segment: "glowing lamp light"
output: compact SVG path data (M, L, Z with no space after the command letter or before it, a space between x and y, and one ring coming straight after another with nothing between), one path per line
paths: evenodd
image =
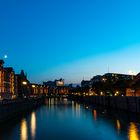
M107 79L103 78L102 81L105 82L106 82Z
M100 92L100 95L103 96L103 92Z
M93 93L90 93L89 96L93 96Z
M33 88L35 88L35 85L32 85Z
M27 82L25 81L22 82L23 85L27 85Z

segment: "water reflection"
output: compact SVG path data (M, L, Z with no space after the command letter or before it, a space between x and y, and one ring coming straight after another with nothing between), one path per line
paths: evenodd
M72 101L72 114L74 117L75 108L74 101Z
M109 110L109 111L103 108L100 108L79 104L79 102L70 101L65 99L61 100L62 99L51 99L51 98L46 100L46 106L43 106L37 109L33 112L31 114L27 114L26 118L25 118L18 122L16 121L13 122L13 126L8 124L4 129L3 126L0 126L1 129L0 134L0 139L5 140L13 139L16 140L55 140L59 139L64 140L71 140L75 139L84 140L121 140L140 140L140 136L139 129L140 125L139 124L139 120L137 124L135 120L129 120L130 118L127 113L120 113Z
M116 121L116 125L118 133L119 135L120 133L121 125L119 120Z
M93 115L95 122L97 119L97 111L95 110L93 110Z
M130 122L130 124L128 130L128 136L129 140L140 140L138 129L137 125L133 122Z
M32 112L31 117L31 134L33 140L35 138L36 130L36 117L35 112Z
M80 105L77 101L76 103L76 116L79 117L80 115Z
M54 98L49 98L49 105L48 103L49 109L53 109L54 111Z
M21 121L21 125L19 126L21 126L20 131L21 135L19 136L21 136L21 140L27 140L28 139L27 128L27 123L26 119L24 119Z

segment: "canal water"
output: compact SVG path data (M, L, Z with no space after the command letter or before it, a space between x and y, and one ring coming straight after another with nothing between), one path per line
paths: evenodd
M0 140L140 140L140 125L139 116L134 114L129 114L125 112L121 112L109 110L101 108L94 106L90 106L76 102L65 99L57 99L51 98L53 99L46 99L46 103L42 106L31 112L24 115L25 116L20 116L16 117L2 125L0 125Z

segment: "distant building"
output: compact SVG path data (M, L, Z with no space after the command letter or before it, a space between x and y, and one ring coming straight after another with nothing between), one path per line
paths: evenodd
M64 79L61 78L61 79L53 81L42 82L44 83L42 84L50 87L55 87L64 86Z
M116 73L107 73L102 76L102 80L104 81L109 80L107 81L115 82L119 80L133 80L135 76L135 75L122 74Z
M86 80L82 80L81 83L81 87L90 86L91 81Z
M131 81L135 78L135 75L131 75L116 73L107 73L103 75L99 75L95 76L91 79L92 88L92 92L93 91L99 95L116 96L122 96L120 95L124 96L126 93L126 89Z
M92 84L97 82L101 82L102 80L102 76L101 75L98 75L94 76L91 80Z
M58 79L60 80L55 80L55 86L60 87L64 86L64 79Z
M69 87L67 86L65 86L64 81L64 79L60 78L62 79L51 81L43 82L43 85L48 87L48 88L47 91L48 89L48 94L68 94L69 90Z

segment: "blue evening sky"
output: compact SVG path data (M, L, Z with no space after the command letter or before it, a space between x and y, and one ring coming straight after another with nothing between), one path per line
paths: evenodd
M30 80L36 82L40 82L44 80L52 80L63 77L67 83L78 83L83 79L89 79L97 74L103 74L109 71L110 72L126 73L130 70L137 74L140 70L139 58L140 48L140 0L0 0L0 56L2 60L5 53L8 57L5 61L5 66L13 66L17 74L22 68L26 71Z

